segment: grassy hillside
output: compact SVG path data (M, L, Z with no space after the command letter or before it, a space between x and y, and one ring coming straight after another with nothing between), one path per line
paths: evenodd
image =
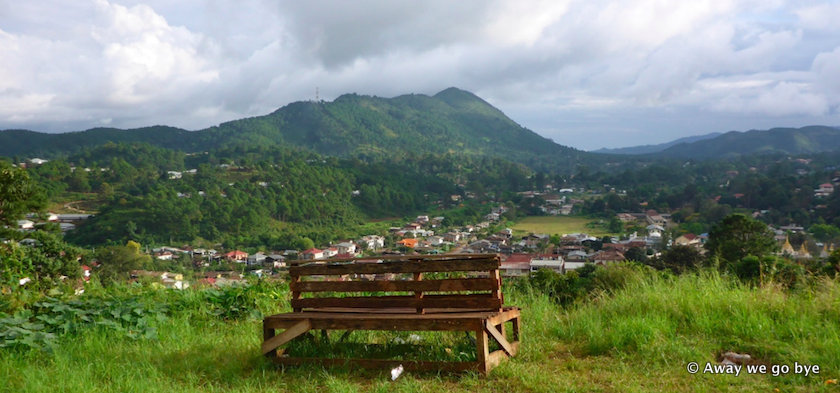
M771 285L755 289L714 273L668 277L633 269L615 269L621 289L595 293L586 301L565 309L523 284L506 288L506 303L519 305L523 311L523 346L517 358L503 363L486 379L473 374L449 375L406 373L394 383L387 378L388 370L362 371L338 368L298 367L280 371L259 356L260 319L226 314L232 303L218 302L222 295L207 296L201 291L171 292L134 287L122 288L119 297L133 296L170 307L169 318L156 322L157 338L133 340L111 330L90 330L62 340L52 353L0 349L0 391L53 392L57 390L119 392L191 391L392 392L487 392L510 391L549 392L601 391L606 392L782 391L837 392L840 388L831 382L840 376L840 336L840 281L826 279L814 282L810 288L790 292ZM817 363L821 368L819 375L745 375L690 375L686 370L687 362L714 362L722 350L752 354L761 364ZM251 305L269 313L285 309L287 296L283 285L263 287L257 294L234 294L228 298L252 299ZM426 346L439 347L438 341L425 340ZM415 356L413 350L393 356Z

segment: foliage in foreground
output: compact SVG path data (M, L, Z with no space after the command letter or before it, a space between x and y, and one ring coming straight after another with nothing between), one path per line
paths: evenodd
M191 319L257 320L263 317L263 311L272 310L288 288L285 284L260 281L249 285L242 285L185 291L175 291L138 285L116 286L107 289L99 287L94 283L89 285L92 294L67 298L47 297L17 310L0 310L0 348L9 348L19 350L53 350L64 339L70 339L87 333L94 334L110 331L114 334L131 339L156 339L156 325L169 318L187 314Z
M472 374L452 375L406 373L395 382L390 382L387 370L358 371L351 367L323 369L314 366L277 369L259 355L260 319L245 315L232 319L214 313L224 302L212 304L206 290L173 291L131 286L118 289L126 296L140 296L145 301L168 305L168 318L151 323L157 330L157 338L132 340L113 330L90 330L69 340L61 340L48 357L37 351L0 350L0 380L7 381L7 391L54 391L48 375L67 375L61 381L63 389L74 391L292 391L296 392L349 391L522 391L545 392L568 391L773 391L838 391L829 381L840 377L840 362L835 353L840 344L840 281L824 277L808 281L807 285L790 290L769 282L759 286L745 285L735 278L708 270L679 276L634 267L614 269L608 273L632 271L613 290L601 283L578 301L562 306L531 284L521 283L505 287L506 302L523 308L523 345L517 358L501 364L487 379ZM689 375L684 368L689 361L717 363L717 355L728 350L750 354L766 364L820 364L821 373L807 377L792 375ZM221 289L239 309L253 308L268 314L286 306L287 289L283 284L255 283L247 295L244 288ZM415 345L391 345L389 356L415 355ZM434 357L447 355L447 344L423 341L420 346L429 346ZM314 348L303 340L297 349L304 352ZM357 346L356 340L370 337L351 336L346 345ZM392 338L410 339L409 333L392 333ZM455 346L450 360L458 360L461 349ZM330 350L343 345L333 336Z

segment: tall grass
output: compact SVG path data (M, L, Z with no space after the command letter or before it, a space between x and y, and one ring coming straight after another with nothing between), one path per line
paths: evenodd
M816 278L810 287L793 291L771 284L757 288L743 284L736 279L711 271L677 276L644 275L613 295L604 295L564 312L552 329L558 339L571 343L574 351L581 356L596 356L603 355L661 365L716 361L722 353L729 351L750 354L758 362L769 365L782 364L793 366L794 362L819 365L824 375L837 376L840 369L840 284L836 279ZM791 377L786 382L805 382L801 378Z
M102 391L107 392L207 391L216 392L286 391L299 392L403 391L408 392L467 391L489 392L506 391L552 392L601 391L631 392L668 391L803 391L840 391L825 381L840 377L840 281L818 278L808 287L793 291L771 285L755 288L714 272L677 276L665 276L632 267L603 272L588 299L565 307L528 285L505 286L506 303L522 307L523 325L521 353L515 358L503 363L486 378L473 374L406 373L395 382L390 382L388 370L359 371L351 367L325 369L315 366L279 369L259 355L262 319L238 311L246 305L265 314L287 309L287 288L280 284L260 284L250 292L243 289L212 295L205 290L175 291L131 286L118 289L122 294L168 305L169 317L157 323L157 339L133 341L112 330L92 330L61 340L52 352L0 350L0 392ZM819 363L822 373L811 377L754 375L750 376L690 375L684 369L688 361L715 362L719 353L730 350L750 354L767 364ZM442 349L458 347L444 341L439 343L422 335L434 358L448 353ZM387 340L387 334L357 332L360 342L371 338ZM109 288L90 292L90 296L114 296ZM406 336L398 331L391 338ZM331 344L340 345L334 335ZM233 310L235 319L224 310Z

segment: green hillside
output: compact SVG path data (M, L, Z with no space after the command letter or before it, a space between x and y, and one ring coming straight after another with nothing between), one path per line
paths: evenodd
M840 146L840 129L826 126L809 126L800 128L776 128L764 131L754 130L743 132L732 131L711 139L675 145L659 153L658 156L673 157L706 158L722 158L742 155L774 153L795 154L803 154L823 152L837 150Z
M559 145L519 125L492 106L472 93L451 87L433 96L419 95L405 95L392 98L345 94L330 102L296 102L285 106L268 115L236 120L195 132L161 126L127 130L97 128L85 131L61 134L48 134L18 130L0 131L0 155L24 157L52 157L111 142L143 142L158 146L190 152L244 145L282 146L305 148L325 155L342 156L352 155L373 156L395 153L443 153L454 152L502 157L537 168L547 168L561 163L567 165L588 153Z

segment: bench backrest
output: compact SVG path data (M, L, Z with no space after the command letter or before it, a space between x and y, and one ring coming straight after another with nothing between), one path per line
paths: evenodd
M473 310L477 311L500 310L503 304L499 271L500 259L497 254L451 254L433 256L419 255L374 257L325 261L290 267L291 306L296 313L306 309L345 309L349 311L364 309L397 312L415 312L419 313Z

